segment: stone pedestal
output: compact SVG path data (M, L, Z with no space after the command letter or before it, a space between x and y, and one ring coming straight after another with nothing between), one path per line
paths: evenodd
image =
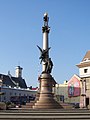
M37 101L33 107L35 109L58 109L63 107L59 104L59 103L54 100L52 92L52 81L53 79L51 75L47 73L42 73L40 77L41 81L40 79L41 83L39 84L41 84L40 93L39 101L38 99Z

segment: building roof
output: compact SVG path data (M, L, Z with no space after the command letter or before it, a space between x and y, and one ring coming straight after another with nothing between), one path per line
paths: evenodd
M88 51L87 51L82 61L90 60L90 50Z
M5 85L14 87L18 87L17 86L21 88L27 88L27 87L26 83L24 79L20 77L13 77L10 75L8 75L0 74L0 79L2 79L2 83Z
M87 51L84 57L80 63L76 65L76 66L80 68L85 67L86 67L90 66L90 50L88 51Z
M39 88L37 87L33 88L30 90L37 90Z
M75 73L68 82L69 85L69 82L73 81L77 79L79 82L81 78L77 75Z

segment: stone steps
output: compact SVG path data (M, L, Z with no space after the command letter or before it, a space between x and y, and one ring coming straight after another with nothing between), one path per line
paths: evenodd
M0 120L31 120L29 119L34 120L90 120L90 111L88 110L75 110L77 109L73 110L46 110L48 111L44 110L46 111L42 110L43 111L39 110L41 111L37 110L32 110L32 109L28 111L27 109L27 111L20 109L22 110L18 109L20 110L14 110L0 111Z

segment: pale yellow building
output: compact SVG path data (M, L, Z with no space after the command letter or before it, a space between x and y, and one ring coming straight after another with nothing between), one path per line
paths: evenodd
M64 81L64 83L62 84L56 84L55 93L55 97L56 95L57 101L58 101L62 103L66 103L77 104L79 105L80 101L81 87L80 77L76 75L73 75L71 79L68 81Z

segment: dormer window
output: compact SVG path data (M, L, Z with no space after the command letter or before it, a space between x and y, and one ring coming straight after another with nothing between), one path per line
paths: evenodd
M84 73L87 73L88 71L88 69L84 69Z
M90 60L88 58L84 58L84 61Z

